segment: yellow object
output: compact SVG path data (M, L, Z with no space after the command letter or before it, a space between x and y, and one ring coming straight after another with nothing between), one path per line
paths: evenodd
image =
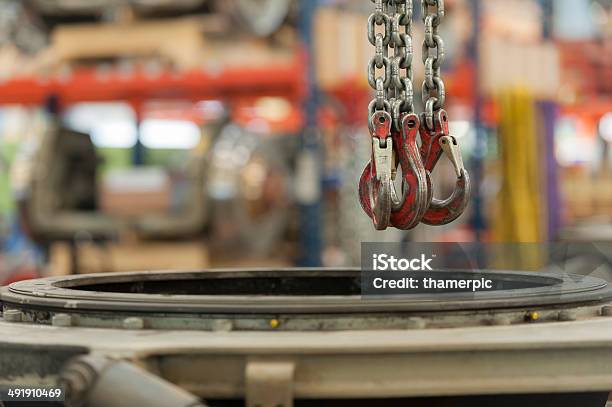
M530 321L534 321L538 320L540 316L539 313L535 312L530 312L527 316Z
M280 321L276 319L271 319L269 323L271 328L275 329L279 327L280 325Z
M516 89L503 93L498 99L501 116L499 131L500 167L501 187L498 197L493 225L493 234L497 242L508 243L533 243L542 241L544 228L542 222L546 198L541 180L541 171L539 159L539 144L540 138L537 129L534 100L526 90ZM519 245L520 254L510 259L500 259L506 266L510 262L519 269L536 270L542 263L542 253L525 244L523 251Z

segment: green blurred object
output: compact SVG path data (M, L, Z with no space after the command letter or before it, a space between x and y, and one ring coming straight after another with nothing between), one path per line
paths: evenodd
M99 169L104 173L111 169L120 168L128 168L132 166L131 161L131 149L127 148L102 148L98 147L96 150L102 159L102 163Z
M3 143L0 152L0 217L4 217L10 215L14 208L14 200L13 200L10 182L10 168L18 147L17 143Z

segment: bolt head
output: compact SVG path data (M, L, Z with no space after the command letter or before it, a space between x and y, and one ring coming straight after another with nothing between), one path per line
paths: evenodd
M491 325L500 326L506 326L511 325L511 321L509 317L504 315L497 315L492 318L490 322L491 322Z
M558 317L559 321L574 321L578 318L575 311L567 310L563 310L559 312Z
M53 316L51 321L53 326L62 327L68 327L72 325L72 316L69 314L64 313L60 313Z
M5 321L10 322L22 322L23 317L23 313L19 310L15 309L5 309L3 313L3 317Z
M145 328L144 327L144 321L142 318L134 317L128 317L123 320L123 328L126 329L136 330Z
M424 329L427 325L425 320L422 318L416 317L414 318L409 318L407 321L407 328L410 329Z
M218 332L229 332L233 330L233 323L231 320L227 319L217 319L213 321L212 326L212 330Z

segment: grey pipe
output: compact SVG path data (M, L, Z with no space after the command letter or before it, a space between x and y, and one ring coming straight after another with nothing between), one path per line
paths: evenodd
M103 356L88 355L77 358L66 365L60 376L60 383L66 390L66 407L131 407L136 406L159 407L206 407L198 398L182 389L126 361L118 360L113 360Z

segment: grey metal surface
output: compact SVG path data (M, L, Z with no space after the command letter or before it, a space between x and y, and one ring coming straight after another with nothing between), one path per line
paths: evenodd
M231 270L223 271L136 273L62 277L17 283L3 289L0 299L5 309L0 328L0 384L55 384L64 365L73 357L90 354L126 360L205 400L246 399L248 405L293 400L360 399L507 394L606 392L612 389L612 319L609 311L610 291L605 281L589 277L509 272L484 273L507 289L497 292L479 293L471 299L444 293L429 297L382 300L363 300L359 295L359 270Z
M612 318L597 317L586 321L492 327L480 327L432 330L427 329L374 331L316 332L233 332L138 331L82 328L64 328L0 322L0 361L6 367L6 359L23 361L29 354L34 358L52 354L49 350L59 346L77 351L83 349L134 361L167 380L206 399L243 397L245 393L244 373L251 361L290 362L294 364L293 393L296 398L361 398L491 394L588 391L609 391L612 387ZM52 366L44 371L23 367L12 379L32 383L52 383L56 378ZM0 383L10 380L4 369L0 375ZM6 350L10 345L16 351L9 357Z
M477 277L491 278L503 290L482 292L443 292L416 294L399 297L360 297L360 271L355 269L316 270L302 269L283 270L227 270L188 272L150 272L69 276L19 282L0 290L0 297L7 320L64 326L101 327L124 329L180 329L222 331L243 330L286 330L290 331L411 329L417 327L440 328L523 323L535 311L540 322L590 318L603 314L602 307L612 299L612 290L605 281L591 277L542 273L498 272L438 272L432 276Z

